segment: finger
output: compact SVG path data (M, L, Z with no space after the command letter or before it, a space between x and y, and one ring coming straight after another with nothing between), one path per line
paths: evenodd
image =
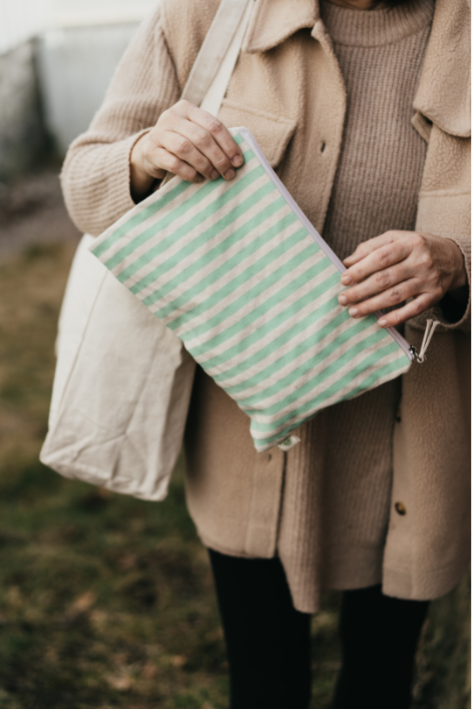
M157 148L152 151L152 161L148 158L146 169L148 173L154 176L157 174L160 168L179 176L183 180L194 183L202 182L203 178L194 168L164 148Z
M433 299L431 295L427 294L420 294L404 306L403 307L381 316L378 323L381 327L396 327L412 318L417 316L429 308L430 308L433 303Z
M343 262L346 266L350 267L370 254L375 250L381 247L391 243L405 236L405 232L393 230L391 230L381 235L372 238L358 245L354 253L347 257Z
M417 270L410 263L411 259L406 259L400 263L390 268L379 271L373 274L361 282L352 286L343 292L339 297L339 301L341 305L353 305L395 286L417 275Z
M197 124L207 131L216 142L228 158L234 167L238 167L243 164L243 157L240 149L223 123L209 113L197 107L192 104L188 103L188 119Z
M406 239L402 239L382 246L374 250L368 255L345 271L341 279L342 285L349 285L360 282L372 274L386 269L404 260L410 255L412 248Z
M197 163L188 160L196 169L210 179L215 179L221 175L227 179L231 179L235 173L231 162L229 158L223 151L220 146L208 131L195 123L183 118L177 117L175 121L173 130L194 146L200 156L203 156L208 166L203 172Z
M409 298L420 295L421 289L421 285L418 279L411 278L373 297L363 301L349 308L349 314L355 318L363 317L381 310L393 307L405 301Z
M162 138L162 146L170 153L178 157L178 158L192 167L199 173L210 180L220 176L218 172L215 174L215 169L211 163L195 146L188 138L176 132L170 131L166 131Z

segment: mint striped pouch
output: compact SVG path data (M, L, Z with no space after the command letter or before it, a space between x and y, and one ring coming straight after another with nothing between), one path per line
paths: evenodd
M414 358L407 343L396 330L379 328L376 315L353 320L337 300L344 287L339 281L344 266L305 217L265 159L252 134L243 127L230 131L243 151L245 162L231 182L220 179L195 185L176 177L134 208L96 240L91 250L113 274L180 338L193 357L250 417L250 430L257 451L264 451L278 444L287 449L299 439L289 434L324 407L356 396L406 372Z

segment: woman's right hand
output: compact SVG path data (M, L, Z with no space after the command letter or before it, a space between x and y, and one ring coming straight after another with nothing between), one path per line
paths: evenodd
M154 127L137 141L132 150L130 160L131 182L131 192L135 202L139 202L149 194L156 179L162 180L167 170L187 181L195 183L201 182L204 178L215 179L221 175L228 180L233 179L237 167L243 165L243 158L239 147L223 124L210 114L185 100L181 100L169 109L162 113Z

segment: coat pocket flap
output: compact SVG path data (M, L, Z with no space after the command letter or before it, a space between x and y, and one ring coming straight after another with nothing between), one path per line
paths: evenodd
M248 107L244 107L232 101L224 100L218 118L224 123L227 128L231 128L243 126L249 129L256 139L271 167L275 168L280 162L296 127L296 121L291 119Z

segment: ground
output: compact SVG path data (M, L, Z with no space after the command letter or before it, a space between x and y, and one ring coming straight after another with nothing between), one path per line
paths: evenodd
M62 205L56 172L53 168L0 191L0 708L7 709L224 709L227 705L227 668L208 559L185 509L181 460L164 503L148 503L64 479L39 463L38 454L47 429L47 413L54 367L53 347L58 311L78 235ZM464 709L469 706L466 682L467 642L467 580L456 593L434 605L418 657L415 709ZM326 595L323 611L312 620L313 709L328 708L340 659L336 632L338 596Z

